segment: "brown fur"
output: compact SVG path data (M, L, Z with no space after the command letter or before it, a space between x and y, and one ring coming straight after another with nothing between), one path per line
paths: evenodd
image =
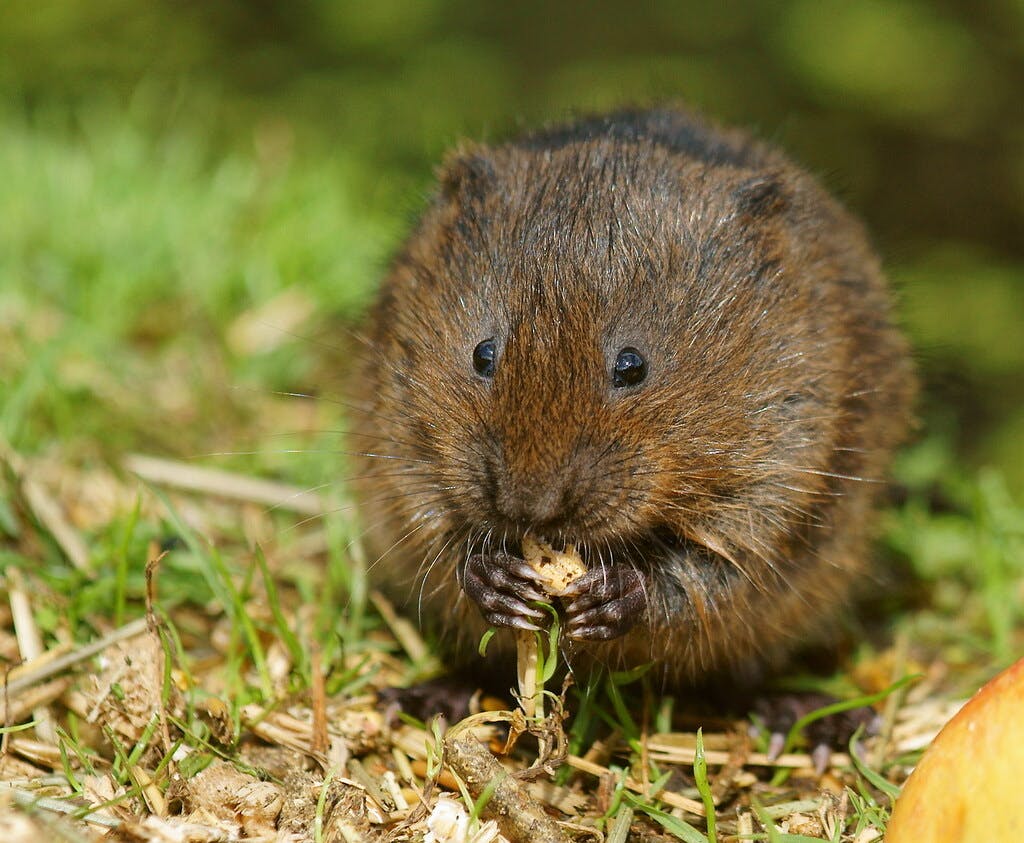
M446 161L438 193L394 263L369 322L370 353L361 377L366 409L355 422L354 448L363 452L357 485L375 582L440 633L455 653L472 653L486 625L458 586L455 569L472 553L516 548L526 529L582 546L589 565L632 565L644 574L648 610L640 624L619 640L571 647L574 662L631 666L653 660L671 683L694 682L722 672L745 676L828 630L868 568L869 516L892 452L910 426L913 379L906 343L892 323L887 286L860 224L782 154L740 132L721 130L684 111L622 112L549 130L493 147L468 147ZM650 366L647 381L632 390L612 390L610 374L617 352L626 345L640 349ZM482 380L472 369L473 348L489 336L499 341L494 380ZM495 643L507 652L512 637L505 630Z

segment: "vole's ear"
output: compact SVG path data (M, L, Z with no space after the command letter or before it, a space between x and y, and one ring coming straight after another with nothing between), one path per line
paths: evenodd
M788 207L790 201L789 190L780 174L773 173L758 175L748 179L734 188L732 194L740 213L752 219L760 219L780 213Z
M469 146L462 146L447 155L437 173L443 195L448 199L462 194L477 198L482 195L494 180L495 174L492 160L483 147Z

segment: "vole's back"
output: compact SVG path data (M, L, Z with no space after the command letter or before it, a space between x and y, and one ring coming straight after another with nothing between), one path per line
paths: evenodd
M392 267L370 321L371 352L362 374L366 411L356 421L356 448L365 451L358 488L376 580L403 605L413 606L454 645L472 652L489 619L524 618L512 563L525 532L580 546L587 564L642 590L642 609L611 588L595 586L587 600L565 604L568 615L596 608L612 620L596 625L579 619L573 657L623 665L657 661L668 680L690 681L718 671L748 672L828 627L867 565L870 512L892 452L908 430L913 379L905 342L892 324L887 286L860 226L811 179L778 153L738 132L722 131L680 111L616 113L529 135L505 145L464 149L445 164L439 191Z

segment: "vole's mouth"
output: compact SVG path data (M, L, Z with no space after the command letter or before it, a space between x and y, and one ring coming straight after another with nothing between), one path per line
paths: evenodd
M486 556L502 552L524 559L526 555L523 548L524 539L545 544L558 553L577 554L587 568L624 564L636 567L645 567L645 562L655 558L663 558L666 552L684 554L689 542L667 527L659 527L645 535L617 538L590 540L573 536L548 535L537 533L525 533L517 536L486 534L469 545L467 555L480 554Z
M504 535L498 536L488 533L469 543L467 547L467 555L482 555L486 557L499 553L506 553L519 558L525 558L527 554L523 543L535 542L548 546L557 553L578 553L584 562L589 564L590 559L597 560L599 553L597 546L585 542L537 533L525 533L521 535ZM607 561L610 552L606 549L602 552Z

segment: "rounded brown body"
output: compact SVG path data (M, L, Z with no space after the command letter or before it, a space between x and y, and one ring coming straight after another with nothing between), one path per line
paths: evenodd
M684 111L621 112L535 133L499 146L465 148L445 163L438 192L391 268L371 316L352 448L362 452L356 485L374 582L441 636L455 657L469 659L488 623L462 587L468 558L486 575L488 560L515 557L524 532L579 545L591 570L629 572L643 594L642 607L609 632L580 634L566 649L575 665L635 666L653 660L666 682L690 683L723 673L746 677L828 630L869 568L870 515L893 450L910 427L913 377L906 343L893 324L885 279L860 225L815 182L780 153L740 132L721 130ZM511 648L507 631L491 644Z

